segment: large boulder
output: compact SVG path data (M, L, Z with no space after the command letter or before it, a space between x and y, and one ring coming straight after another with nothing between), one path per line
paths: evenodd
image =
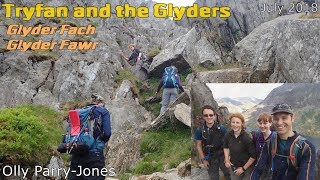
M177 119L184 124L190 127L191 127L191 107L183 103L179 104L177 104L174 109L174 114L176 118Z
M313 19L301 19L302 14L294 14L277 18L258 27L250 34L240 42L236 46L233 51L235 60L247 66L251 67L250 82L309 82L311 83L320 81L320 72L318 68L320 56L320 30L319 32L320 21Z
M213 71L198 72L197 77L201 82L206 83L240 83L244 82L249 78L250 70L249 68L234 68L230 69L224 69Z
M165 112L161 114L151 122L150 127L150 128L155 129L159 129L161 128L169 122L179 122L184 124L190 127L189 125L188 114L190 114L191 110L191 108L187 105L190 105L190 94L187 89L185 92L184 92L178 96L178 97L174 102L170 104ZM179 106L178 107L178 108L175 107ZM181 120L181 121L179 120L180 118ZM190 113L189 111L190 109Z
M131 98L119 98L111 101L107 101L106 104L107 109L110 111L112 132L113 133L109 142L106 155L106 161L107 167L114 168L116 173L122 172L129 168L133 167L140 159L140 151L141 133L149 123L150 124L153 117L150 113L141 106L136 104L136 102Z
M204 0L197 0L196 3L200 6L198 7L205 6L209 7L222 6L229 6L231 10L231 16L228 18L216 18L200 19L184 18L180 21L177 21L176 23L185 27L197 27L197 26L201 28L201 33L207 37L209 41L215 44L214 46L219 55L224 56L241 40L246 36L251 33L254 29L263 23L271 20L275 18L283 15L295 13L296 12L288 12L292 7L292 5L301 2L305 8L305 3L300 0L295 1L287 0L237 0L233 1L227 0L216 1ZM271 12L264 11L264 7L268 6ZM277 6L282 6L281 13L277 8Z
M172 41L156 56L155 56L153 61L148 70L150 75L160 77L162 75L164 68L170 65L174 65L179 69L177 70L182 70L191 67L195 67L199 65L205 66L222 65L223 63L220 57L216 52L212 45L210 43L205 37L201 37L197 31L196 28L192 28L188 33Z

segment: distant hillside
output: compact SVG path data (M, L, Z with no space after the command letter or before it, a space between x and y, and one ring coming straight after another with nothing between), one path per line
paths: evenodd
M306 135L313 136L320 136L320 130L319 132L320 124L320 90L320 84L285 84L271 91L267 97L260 103L254 107L243 113L248 120L247 125L251 127L256 127L256 119L260 113L264 112L268 112L270 113L273 106L278 103L286 103L290 105L294 111L295 117L294 129Z
M226 97L218 99L217 100L219 106L225 106L228 108L229 112L233 113L238 112L243 112L249 109L250 109L261 102L263 100L252 97L245 97L231 98Z

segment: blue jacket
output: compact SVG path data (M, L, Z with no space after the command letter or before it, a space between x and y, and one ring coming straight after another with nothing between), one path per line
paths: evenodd
M291 162L285 157L275 156L272 163L271 147L268 147L268 142L264 145L261 153L254 170L251 175L251 180L256 180L260 179L261 174L265 168L271 168L273 163L272 180L302 180L314 180L315 176L314 172L316 155L315 148L313 144L306 140L307 141L303 142L309 145L308 149L307 147L302 155L303 148L298 150L298 155L297 160L299 169L297 170ZM290 137L286 140L281 140L278 134L277 150L277 154L289 156L290 147L295 138L300 134L294 132L295 134L294 136Z
M100 106L96 106L93 110L93 118L96 119L100 117L103 131L103 134L100 134L97 139L96 137L93 147L89 150L92 152L99 151L103 151L106 141L107 143L111 136L111 130L110 115L109 111L105 108Z

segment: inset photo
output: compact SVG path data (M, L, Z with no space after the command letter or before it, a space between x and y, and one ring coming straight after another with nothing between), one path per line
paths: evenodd
M193 179L294 179L300 178L305 179L319 179L320 151L320 90L319 92L320 84L296 83L297 84L283 83L227 83L223 84L215 83L207 83L208 90L212 93L210 97L206 92L205 101L193 103L193 116L192 132L194 140L194 146L192 150L192 175Z

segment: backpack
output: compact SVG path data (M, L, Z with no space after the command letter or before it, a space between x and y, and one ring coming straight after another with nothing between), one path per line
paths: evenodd
M177 74L173 66L168 66L170 67L166 67L165 69L162 77L163 81L163 86L166 88L176 88L178 87L178 83L176 82L176 78Z
M68 122L68 126L66 132L63 136L62 140L62 144L59 145L58 150L60 153L79 154L83 154L88 153L91 148L92 148L96 138L98 137L98 134L102 133L101 118L93 119L93 111L96 105L92 106L88 106L84 108L80 109L70 110L68 113L69 117Z
M299 150L303 150L301 152L302 155L304 153L305 149L306 149L310 146L306 143L303 142L307 139L299 135L296 137L290 146L289 156L281 155L276 153L277 151L277 133L273 133L269 141L267 141L268 147L268 154L271 154L272 158L271 161L271 171L275 170L274 169L274 157L277 156L283 157L287 158L288 164L290 161L292 165L298 170L298 164L299 164L297 159Z
M203 149L206 156L205 157L206 160L209 160L215 151L217 151L221 149L223 145L223 141L224 135L221 128L220 124L217 124L217 122L215 122L214 126L210 128L208 128L204 123L201 128L202 145L202 149Z

